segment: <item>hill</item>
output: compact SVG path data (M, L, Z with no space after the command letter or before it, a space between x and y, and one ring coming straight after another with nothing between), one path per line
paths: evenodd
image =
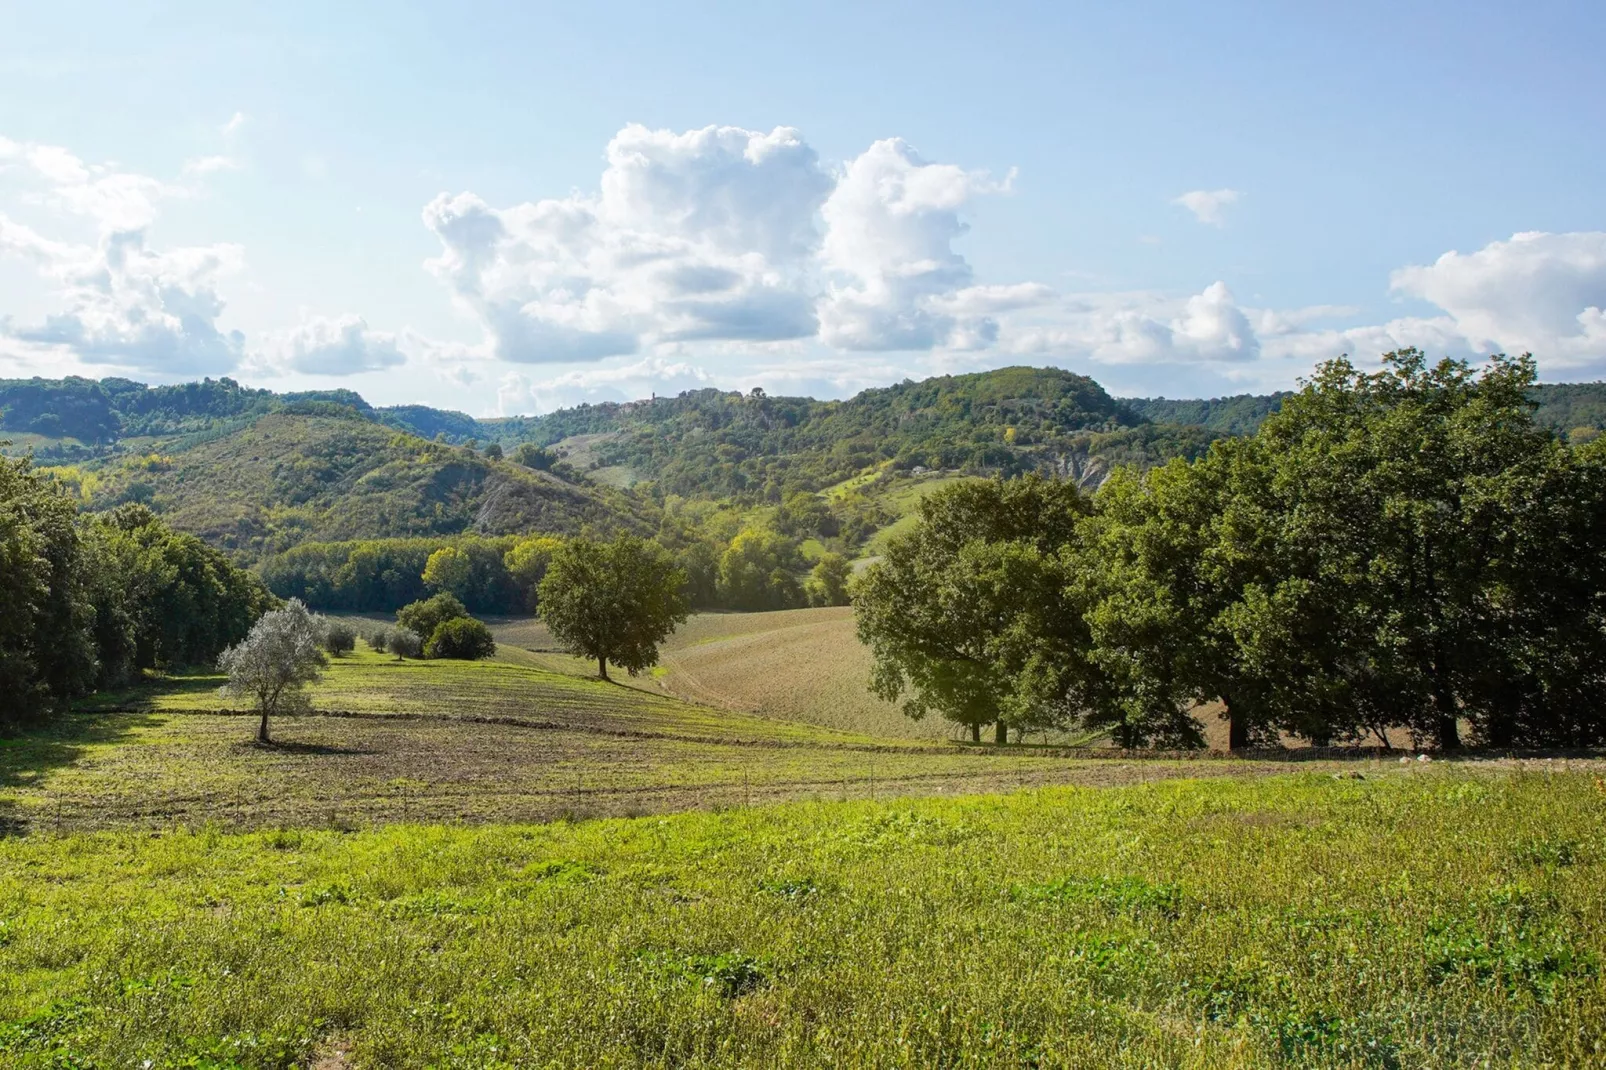
M554 475L392 430L386 426L339 410L324 414L276 411L237 420L203 433L152 443L149 453L130 453L56 470L92 509L132 500L150 504L172 525L251 560L308 541L413 535L498 534L533 531L574 534L589 526L597 530L650 530L650 510L639 501L603 487L573 484Z
M1149 462L1198 452L1213 436L1198 429L1154 424L1111 397L1092 379L1058 369L1017 367L959 376L945 376L865 391L843 402L704 390L631 403L588 405L539 417L482 422L488 437L507 442L530 441L572 456L579 467L629 474L631 481L650 481L662 492L686 495L777 497L793 491L818 491L883 462L898 470L935 469L1009 473L1042 469L1095 485L1114 464Z

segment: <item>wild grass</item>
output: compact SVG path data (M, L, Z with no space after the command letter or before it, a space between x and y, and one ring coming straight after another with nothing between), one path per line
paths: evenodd
M288 828L234 835L209 826L154 835L132 831L0 838L0 1062L12 1067L569 1066L1589 1066L1606 1061L1606 789L1592 775L1433 765L1340 779L1324 774L898 802L800 803L627 820L468 828L404 825L349 833Z

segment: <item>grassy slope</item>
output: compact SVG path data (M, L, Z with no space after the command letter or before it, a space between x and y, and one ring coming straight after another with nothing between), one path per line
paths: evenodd
M220 545L258 553L272 552L301 541L475 532L497 534L536 530L576 534L584 524L641 528L642 504L607 488L577 485L506 462L494 462L474 453L397 434L396 430L365 420L279 413L263 416L229 432L182 447L156 445L169 459L151 471L105 465L97 505L108 504L135 482L147 483L168 522Z
M0 839L0 1053L6 1066L613 1066L1344 1066L1599 1065L1606 1052L1606 794L1587 774L1498 771L1482 777L1438 763L1427 768L1369 767L1365 781L1314 775L897 803L800 804L648 819L474 829L404 826L351 833L324 831L117 833Z

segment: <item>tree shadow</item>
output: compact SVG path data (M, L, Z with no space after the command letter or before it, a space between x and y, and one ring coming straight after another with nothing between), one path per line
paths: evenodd
M149 712L156 710L158 700L165 697L215 694L224 679L217 675L184 676L148 677L127 687L98 692L74 703L74 712L81 714Z
M39 787L53 771L75 764L92 745L121 742L138 730L159 723L153 715L136 712L73 712L52 718L35 725L9 730L7 735L0 738L0 793ZM29 819L26 808L11 800L0 798L0 838L26 834L35 822Z
M275 740L267 743L266 744L254 739L237 744L237 749L292 755L327 756L369 756L381 753L380 751L358 747L349 747L337 745Z

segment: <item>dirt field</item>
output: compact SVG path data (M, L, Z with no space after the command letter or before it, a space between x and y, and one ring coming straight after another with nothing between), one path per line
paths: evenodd
M958 738L960 731L944 720L911 721L894 705L871 695L867 685L871 662L868 652L857 640L850 606L757 613L709 613L693 615L662 648L659 672L626 682L637 687L727 709L754 713L761 716L884 737L926 740ZM520 618L493 625L499 644L537 652L531 662L562 672L595 671L558 652L554 641L540 621Z

